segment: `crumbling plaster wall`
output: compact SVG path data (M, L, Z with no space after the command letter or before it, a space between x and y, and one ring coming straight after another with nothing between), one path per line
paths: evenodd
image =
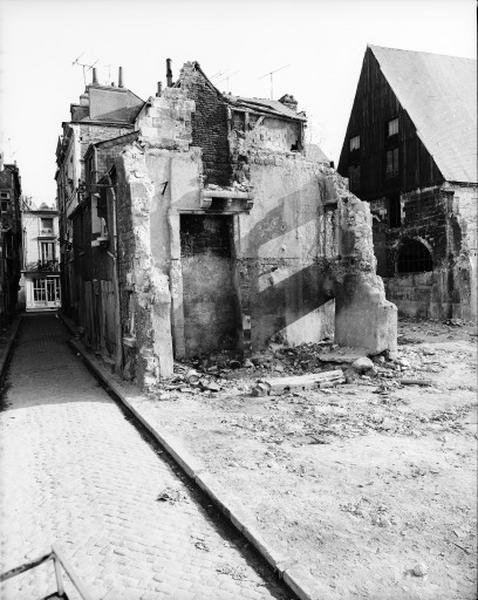
M300 149L301 141L301 123L297 121L282 119L256 114L252 112L245 113L245 112L230 109L231 130L231 135L237 138L231 142L231 146L240 154L247 152L247 148L253 147L260 148L265 151L278 152L282 153Z
M116 162L118 178L118 223L121 282L122 288L128 290L130 295L122 297L122 314L127 316L127 323L123 322L123 332L127 326L136 338L136 357L135 374L140 383L146 387L160 376L170 376L173 371L173 355L171 321L170 257L170 230L168 222L168 213L171 202L172 161L183 152L188 154L191 141L190 120L194 104L181 90L167 89L162 97L150 99L138 117L137 126L141 134L140 141L126 147ZM129 325L134 320L134 329Z
M337 244L334 211L325 209L319 183L321 175L319 165L307 160L299 152L283 156L249 152L248 162L250 177L249 182L253 190L255 204L249 213L238 214L236 252L238 264L238 278L242 311L251 321L251 335L252 349L259 349L274 335L279 334L284 341L293 344L318 340L333 333L334 313L332 275L330 260L335 257Z

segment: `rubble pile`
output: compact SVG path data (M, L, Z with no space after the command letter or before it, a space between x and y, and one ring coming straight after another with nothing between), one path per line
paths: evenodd
M196 394L200 393L213 394L221 392L229 394L241 393L256 396L265 396L317 388L324 389L340 385L358 383L376 387L375 392L382 395L387 395L399 387L410 386L432 387L432 381L425 375L439 373L445 364L443 352L426 345L401 348L394 357L387 352L368 358L361 349L341 348L327 340L317 344L305 344L293 347L272 342L265 351L243 359L223 353L205 358L192 360L188 363L176 363L173 376L158 383L150 393L155 399L168 400L185 393Z

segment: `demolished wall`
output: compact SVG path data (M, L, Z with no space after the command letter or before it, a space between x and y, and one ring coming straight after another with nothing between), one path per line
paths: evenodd
M172 373L173 359L204 352L212 353L233 347L243 355L259 350L274 336L290 344L318 341L334 331L338 343L365 348L371 353L396 349L396 309L385 300L383 284L375 272L369 207L347 191L343 181L328 166L309 160L301 152L289 150L291 120L285 120L284 135L273 138L281 142L272 149L255 136L236 136L230 118L227 140L231 167L228 185L210 184L204 172L214 173L211 155L194 145L194 114L210 95L210 87L203 84L192 94L193 81L203 74L186 69L187 82L180 79L176 88L167 88L159 98L151 98L138 118L139 140L127 146L117 161L117 193L123 326L135 339L135 350L127 350L133 372L143 386ZM224 164L220 155L217 168ZM207 86L206 98L200 92Z

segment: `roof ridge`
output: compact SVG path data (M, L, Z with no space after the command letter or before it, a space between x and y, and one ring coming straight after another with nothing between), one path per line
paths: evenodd
M415 50L400 48L393 47L383 46L376 44L367 44L367 48L369 48L373 51L375 49L379 49L383 50L401 52L413 54L425 54L435 56L444 57L462 60L467 60L471 61L476 62L476 58L461 56L440 53L427 51Z

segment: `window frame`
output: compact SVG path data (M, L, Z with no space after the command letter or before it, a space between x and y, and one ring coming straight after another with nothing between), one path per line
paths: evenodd
M386 150L385 157L385 178L390 179L396 177L399 175L400 162L399 147L394 147ZM389 162L389 156L391 156L391 160Z
M399 117L397 116L393 118L388 120L387 123L386 128L386 132L387 138L391 138L394 136L398 135L400 129L399 124ZM395 125L396 123L396 130L395 130L391 132L390 130L392 125Z
M361 138L360 134L358 134L351 137L350 136L349 143L349 152L353 153L359 151L361 147ZM357 146L353 143L356 140L358 140Z

